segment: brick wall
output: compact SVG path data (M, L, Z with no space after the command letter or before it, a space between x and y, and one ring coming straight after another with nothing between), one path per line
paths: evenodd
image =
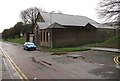
M88 43L97 41L96 40L96 30L82 30L79 28L64 28L62 29L53 29L53 36L52 34L53 38L53 43L54 47L58 47L63 46L61 47L66 46L74 46L75 44L75 46L79 44Z
M102 28L101 29L97 29L97 34L96 32L97 36L97 42L101 42L106 40L113 36L115 36L117 34L115 30L114 29L110 29Z
M115 35L115 31L112 29L96 29L88 30L90 29L85 30L87 29L75 28L56 28L52 29L45 29L40 31L40 37L38 38L40 38L39 42L40 40L40 45L48 47L62 47L71 46L75 46L87 43L100 42L104 41L111 37Z

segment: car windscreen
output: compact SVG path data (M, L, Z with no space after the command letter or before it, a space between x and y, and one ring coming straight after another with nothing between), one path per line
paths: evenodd
M27 45L34 45L34 43L27 43Z

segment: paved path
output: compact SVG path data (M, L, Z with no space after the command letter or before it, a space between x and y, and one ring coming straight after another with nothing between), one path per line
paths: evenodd
M116 52L120 52L120 49L109 48L105 48L95 47L86 47L91 49L94 50L105 51Z

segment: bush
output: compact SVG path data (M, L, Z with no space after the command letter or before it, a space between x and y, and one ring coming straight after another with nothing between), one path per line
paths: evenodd
M24 44L24 38L22 36L21 38L9 39L6 41L10 42L22 44Z

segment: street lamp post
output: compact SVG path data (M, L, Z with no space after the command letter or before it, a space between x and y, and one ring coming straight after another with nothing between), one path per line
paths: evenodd
M53 48L52 43L53 45L52 40L52 28L51 30L50 33L51 31L50 38L50 47ZM55 11L51 11L53 12L50 12L50 26L52 23L52 13Z
M52 13L56 11L52 11L51 13L50 11L50 24L52 24Z

